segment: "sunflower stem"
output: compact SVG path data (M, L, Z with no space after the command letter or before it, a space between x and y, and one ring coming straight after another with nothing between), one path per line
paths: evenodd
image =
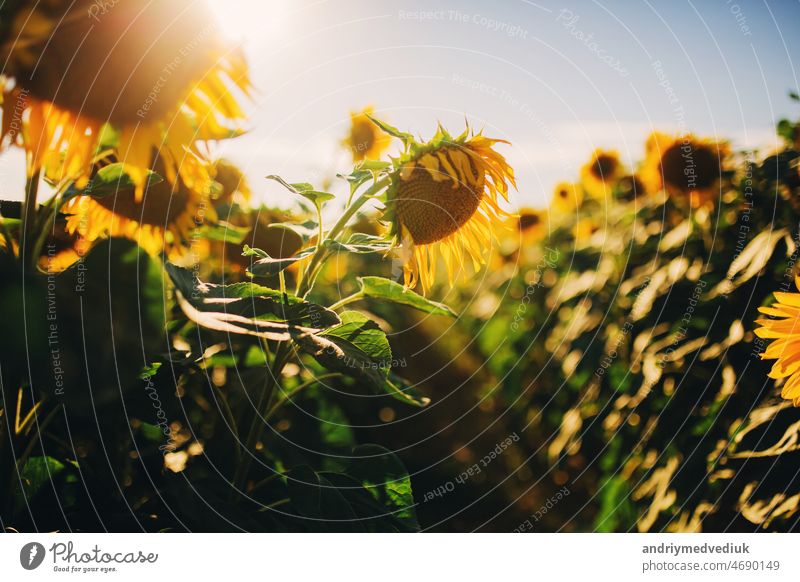
M329 306L329 309L335 311L340 308L348 304L358 301L364 297L363 293L360 291L347 297L343 298L337 302Z
M33 255L35 244L33 237L35 232L38 190L40 179L40 171L36 171L26 179L25 197L23 205L22 220L22 238L21 253L20 257L22 261L31 261L31 265L36 266L38 257Z
M329 253L327 242L335 240L347 226L354 215L362 206L390 183L388 176L374 183L348 206L323 240L318 241L317 247L298 285L297 296L303 298L307 296L311 289L318 273Z

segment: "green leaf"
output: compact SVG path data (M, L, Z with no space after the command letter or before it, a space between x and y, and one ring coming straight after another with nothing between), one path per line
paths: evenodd
M295 296L252 283L245 282L228 285L219 285L201 282L190 270L167 263L166 268L176 288L179 303L186 316L199 325L213 330L239 334L255 335L278 341L287 341L293 333L307 333L337 325L342 321L335 312L316 304L305 301Z
M401 139L405 143L413 142L414 140L413 136L409 133L403 132L392 126L382 121L367 114L367 117L384 132L394 137Z
M366 243L352 243L349 241L346 243L331 240L327 241L327 247L338 252L348 252L360 254L379 253L386 253L391 247L391 243L380 238L379 241Z
M415 388L409 382L393 373L390 372L384 385L386 393L400 401L407 404L419 407L424 407L430 404L430 398L424 395Z
M274 223L267 226L271 229L287 230L299 236L304 245L312 238L318 236L318 224L314 221L309 220L301 224L285 223Z
M361 288L361 293L366 297L384 299L414 308L427 313L455 317L456 313L444 304L432 301L420 295L398 283L382 277L370 276L358 278Z
M391 348L385 334L377 324L361 313L354 311L346 311L340 314L341 323L320 335L339 343L347 342L365 354L378 368L388 374L388 370L392 356Z
M313 185L306 183L288 183L279 176L275 175L268 175L267 179L276 181L292 192L305 198L314 204L318 208L326 202L335 198L335 194L319 191L314 189Z
M349 473L361 481L364 487L372 494L376 501L402 523L414 529L419 529L415 508L410 477L399 458L388 450L378 445L366 444L355 448L353 452L354 457L351 462Z
M71 186L65 193L63 198L67 199L79 195L90 195L97 198L113 195L133 189L135 184L125 170L125 164L118 162L104 167L97 171L83 190L79 190ZM145 190L150 187L163 181L163 177L156 173L148 170L146 173Z
M290 266L315 252L316 247L311 247L302 250L293 257L283 258L278 258L266 257L254 262L249 270L253 275L266 277L276 275Z
M292 505L298 514L309 519L307 527L314 530L327 529L334 531L342 531L349 530L358 525L358 519L350 505L337 488L326 479L307 466L302 465L292 469L286 476L288 492Z
M199 229L198 234L207 240L223 242L236 245L242 244L250 231L247 228L237 227L224 222L216 224L208 224L204 225Z

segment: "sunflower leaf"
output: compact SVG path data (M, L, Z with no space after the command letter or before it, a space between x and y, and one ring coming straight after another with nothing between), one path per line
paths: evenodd
M415 308L426 313L455 317L455 312L446 305L428 299L420 295L398 283L382 277L371 276L357 278L362 288L360 292L363 296L381 299L385 299L400 304Z
M192 321L210 329L239 334L254 335L283 342L290 338L288 334L325 329L342 323L339 316L334 312L322 306L304 301L293 295L248 282L220 285L201 282L190 270L167 263L167 269L179 295L179 303L183 311ZM303 329L294 329L300 325Z
M97 171L84 189L78 189L71 185L64 194L64 200L80 195L89 195L95 198L100 198L135 189L135 185L125 169L125 164L118 162L104 167ZM149 169L146 173L145 189L164 181L163 177Z
M369 119L383 131L388 134L402 140L405 145L414 141L412 134L400 131L400 130L368 114L365 114Z
M283 258L279 258L265 257L253 263L249 270L254 276L273 276L284 270L300 260L312 254L316 249L316 247L311 247L303 250L293 257ZM256 249L251 249L250 252L252 252Z
M279 176L275 175L268 175L267 179L273 180L279 183L293 193L303 197L311 202L318 207L326 202L335 198L333 194L316 190L310 183L288 183Z
M248 229L231 225L232 224L224 223L210 224L203 225L198 232L199 235L208 240L228 243L236 245L241 244L245 239L249 231Z

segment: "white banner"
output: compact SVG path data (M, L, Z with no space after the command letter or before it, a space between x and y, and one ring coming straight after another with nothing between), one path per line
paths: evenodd
M315 578L329 582L370 580L407 582L412 575L421 580L455 580L462 582L508 579L515 580L575 580L579 579L628 580L710 580L775 581L800 579L797 537L790 534L474 534L354 534L350 535L252 534L7 534L0 537L0 580L113 580L182 579L187 575L202 574L204 580L258 575L260 580L307 580Z

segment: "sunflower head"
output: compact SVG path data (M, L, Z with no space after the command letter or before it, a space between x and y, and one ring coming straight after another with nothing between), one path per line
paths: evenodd
M493 230L507 215L498 204L500 196L507 201L509 184L516 187L513 171L503 156L494 149L495 144L508 142L470 133L469 127L459 137L453 137L441 127L429 142L420 143L407 136L405 153L395 161L387 196L387 206L385 217L391 224L391 232L404 260L405 284L412 288L419 280L425 292L432 287L439 256L443 261L451 284L467 259L476 271L485 261L486 251L493 237Z
M367 106L363 110L350 113L350 126L348 135L341 143L350 150L354 163L367 159L377 160L388 149L392 138L380 130L370 117L374 115L374 106Z
M579 184L567 182L559 182L554 189L551 201L551 208L556 212L565 214L573 212L583 203L583 190Z
M617 186L618 198L624 201L632 201L640 198L645 194L646 190L644 183L637 174L629 174L620 179Z
M677 201L687 201L692 208L698 208L712 204L719 197L725 162L730 153L728 143L705 138L701 139L689 134L679 137L672 137L655 131L647 140L645 161L640 175L644 185L650 192L664 191Z
M526 207L519 210L518 214L510 219L512 221L522 246L531 245L543 239L548 234L548 214L547 210Z
M795 406L800 406L800 293L775 292L776 301L772 306L759 308L760 313L772 317L755 320L759 326L754 332L759 338L771 340L770 344L761 354L762 359L776 360L769 374L772 379L785 379L782 389L781 396L787 400L791 400ZM800 277L795 277L795 285L800 291Z
M62 272L83 258L89 251L94 243L75 232L71 233L67 231L67 220L60 216L53 225L45 241L38 263L40 270L49 274Z
M166 177L173 183L178 172L189 187L200 175L186 155L187 150L197 157L196 141L227 138L238 133L237 123L244 118L235 94L248 92L247 69L240 52L224 43L205 4L189 0L154 2L147 0L124 0L98 17L91 17L100 4L91 0L64 2L27 2L16 12L7 34L0 41L0 57L10 64L5 69L2 141L9 140L24 147L28 154L28 171L30 175L42 169L54 180L77 180L80 187L88 180L104 127L112 127L119 160L129 166L128 173L137 185L137 199L141 199L154 148L160 150L166 165Z
M219 193L216 199L216 204L236 204L243 205L249 202L251 195L251 190L247 179L242 172L236 165L225 159L220 159L214 163L214 180L219 186Z
M602 200L610 196L618 179L626 172L616 151L597 149L592 155L590 159L582 168L580 174L583 187L587 194L594 198Z
M150 184L146 189L143 197L139 199L134 188L121 188L113 194L100 197L81 195L69 200L66 205L68 216L66 230L69 234L78 234L89 241L93 241L103 236L122 237L133 240L146 251L154 256L164 250L170 258L183 257L195 248L196 238L192 236L194 228L217 218L214 209L210 202L210 194L213 182L207 173L202 188L189 187L179 176L174 184L166 180ZM157 161L155 169L163 171L163 165Z

